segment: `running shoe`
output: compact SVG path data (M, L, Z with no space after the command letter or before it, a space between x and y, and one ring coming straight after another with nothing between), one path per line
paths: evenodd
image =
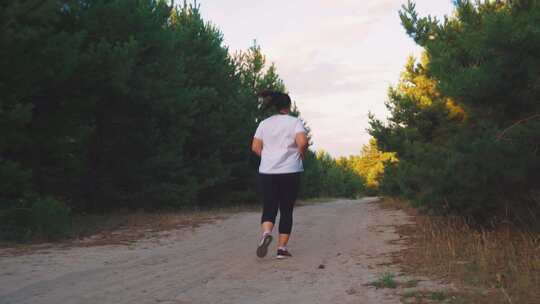
M279 259L284 259L292 257L293 256L289 253L287 249L278 249L276 258Z
M265 257L267 253L268 249L268 247L270 244L273 238L271 234L265 234L262 238L257 248L256 253L259 258Z

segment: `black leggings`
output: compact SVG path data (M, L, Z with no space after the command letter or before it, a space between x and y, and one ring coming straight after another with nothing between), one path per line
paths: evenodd
M279 233L282 234L290 234L292 230L294 204L298 196L300 181L300 173L290 173L286 174L259 174L259 185L262 196L263 204L263 212L261 222L271 222L275 224L278 208L280 212Z

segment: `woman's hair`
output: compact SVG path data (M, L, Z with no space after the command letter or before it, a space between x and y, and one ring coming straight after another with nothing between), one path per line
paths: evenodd
M288 94L280 92L268 90L264 90L257 95L262 99L261 103L263 108L266 109L273 108L278 111L285 109L289 109L291 105L291 100Z

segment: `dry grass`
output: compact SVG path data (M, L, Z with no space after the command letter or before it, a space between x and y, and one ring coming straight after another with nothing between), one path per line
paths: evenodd
M456 217L430 217L417 214L403 202L387 199L382 204L387 207L404 209L413 216L415 223L411 225L400 226L398 230L401 235L407 238L408 247L396 258L396 262L402 265L405 271L413 274L426 276L454 284L463 290L463 303L540 303L540 235L520 230L508 224L501 225L493 229L475 229L468 225L463 219Z

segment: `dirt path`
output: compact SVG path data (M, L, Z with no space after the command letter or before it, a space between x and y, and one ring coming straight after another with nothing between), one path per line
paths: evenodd
M71 303L191 303L195 304L216 303L364 303L368 304L399 303L399 297L384 289L377 290L365 284L373 281L390 267L382 265L389 260L389 254L400 247L388 242L399 239L391 225L405 223L408 217L400 211L382 210L370 199L358 200L343 200L329 203L300 207L295 210L295 225L290 249L294 257L288 260L277 260L273 257L275 242L269 255L263 259L256 258L255 249L258 236L259 213L241 213L199 228L174 231L161 238L141 241L131 246L108 246L84 248L54 249L44 253L0 258L0 303L66 304Z

